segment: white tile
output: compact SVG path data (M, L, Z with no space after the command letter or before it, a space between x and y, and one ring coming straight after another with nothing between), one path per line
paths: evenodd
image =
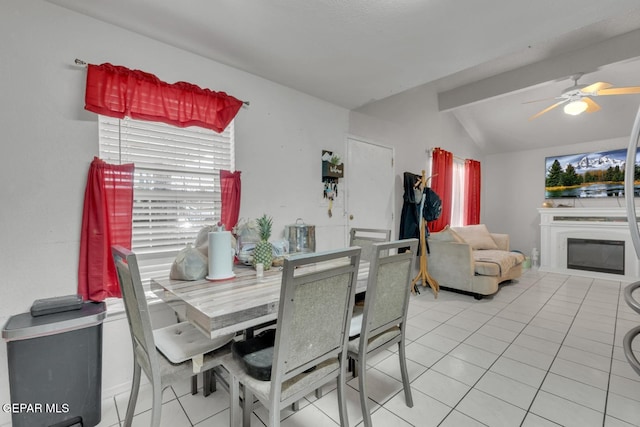
M471 386L483 375L486 370L477 366L454 357L447 355L434 365L431 369L451 377L463 383Z
M491 325L486 324L478 329L477 333L510 343L518 336L519 332L517 332Z
M329 417L334 423L339 424L339 414L337 394L337 389L335 389L330 392L325 394L319 399L313 402L313 404L308 407L314 406ZM363 420L360 402L360 396L359 392L350 386L346 386L346 395L347 411L350 425L356 425ZM376 403L369 399L368 403L370 411L374 411L379 407ZM306 426L303 421L299 426ZM297 417L298 420L304 421L304 418L301 419ZM302 410L297 413L296 414L302 412Z
M483 376L474 387L475 388L514 405L525 410L528 409L538 389L518 381L490 371Z
M484 335L480 333L475 333L467 338L464 343L493 353L499 355L503 353L506 349L508 347L509 343Z
M466 318L461 316L457 316L450 319L444 323L473 332L477 330L483 325L483 322L479 322L473 319Z
M603 423L604 414L573 402L554 395L544 391L539 391L529 411L545 419L549 420L566 427L601 427Z
M592 353L586 352L575 348L563 345L558 353L557 357L564 359L587 366L607 372L609 371L612 359Z
M568 334L562 345L567 346L575 348L609 358L612 353L612 345L592 340L592 339L582 337L572 334Z
M606 391L574 380L557 375L553 373L548 373L540 389L595 410L599 412L604 412L606 397Z
M640 377L633 369L629 363L625 359L624 361L613 359L611 369L611 373L616 375L621 376L634 381L640 382ZM640 387L640 383L638 386Z
M372 424L375 426L383 426L406 427L411 427L413 426L388 410L384 408L379 408L374 412L372 413L371 418ZM360 427L364 426L364 423L360 423L355 427Z
M618 419L607 415L606 417L605 415L605 420L604 427L637 427L638 425L631 424Z
M513 332L517 332L518 333L522 331L526 325L525 323L517 322L512 320L496 317L487 322L486 324L491 326L495 326L500 328L509 330Z
M429 396L451 407L455 406L470 389L471 387L448 376L433 370L429 370L415 380L412 384L412 390L416 390Z
M227 409L211 417L206 419L199 423L194 425L196 427L229 427L230 418L229 410ZM251 417L251 425L257 427L264 425L260 419L253 413ZM328 426L332 424L327 423Z
M451 412L439 426L440 427L482 427L486 425L455 410Z
M544 379L546 371L518 361L505 357L500 357L491 368L490 371L498 373L533 387L538 388Z
M609 393L608 397L606 414L613 417L635 425L639 424L640 416L640 404L636 401L613 393Z
M402 381L400 369L400 360L399 356L395 355L385 359L381 362L375 365L374 368L392 377L398 381ZM427 367L416 362L415 362L407 357L406 361L408 374L410 381L414 380L427 370Z
M450 339L431 332L426 334L414 342L421 345L426 346L439 351L443 353L447 353L457 346L461 342L459 341Z
M448 354L483 368L488 369L499 356L497 354L463 343L461 343Z
M337 422L330 417L317 407L313 405L308 405L281 421L281 427L314 427L337 426ZM336 412L337 410L337 402L336 404ZM335 415L339 418L339 415Z
M453 340L460 342L465 340L472 333L471 331L453 326L447 323L443 323L432 331L435 334L446 337Z
M421 365L426 367L430 367L445 355L445 353L436 350L418 343L412 343L406 346L405 352L407 359L415 362Z
M495 316L502 318L515 321L522 323L528 323L534 316L534 314L524 313L508 309L504 309Z
M192 424L196 424L228 408L229 406L229 395L221 386L216 391L207 397L201 392L195 395L187 394L178 398L188 417Z
M503 426L508 427L520 425L526 413L526 411L490 395L475 389L472 389L455 408L460 412L474 419L492 427L498 427Z
M532 325L527 325L521 334L524 334L547 340L556 343L562 343L565 338L566 334L565 333L536 326Z
M541 369L547 370L551 364L555 356L544 353L525 347L513 344L512 343L503 354L504 357L507 357Z
M513 342L514 344L544 353L548 355L555 356L561 344L533 336L532 335L520 334Z
M550 372L593 386L606 391L609 383L609 376L606 372L560 358L556 358L551 367Z
M610 393L614 393L636 401L637 401L640 406L640 383L620 376L615 375L611 375L610 379L609 390Z
M173 400L162 405L161 418L160 427L191 427L192 425L186 415L182 408L177 400ZM151 410L148 410L133 417L133 426L140 426L151 425Z
M414 404L412 408L407 407L402 393L401 392L384 405L385 408L399 417L412 425L424 427L438 426L451 410L451 408L435 399L420 392L416 391L413 395Z
M152 390L151 386L148 382L147 384L141 384L139 391L134 413L135 415L151 409L152 403ZM115 396L115 400L118 412L122 420L125 417L130 393L129 391L128 391ZM176 399L176 397L171 387L167 387L162 394L162 399L163 403Z
M521 426L522 427L556 427L560 424L555 423L530 412L526 416Z
M575 336L588 339L606 344L613 345L614 341L613 329L611 332L605 332L587 328L577 325L573 325L570 329L568 333L569 336Z
M365 385L367 389L367 395L369 399L379 404L382 404L403 389L401 382L374 368L366 369ZM348 385L359 391L359 386L360 376L350 379L347 383ZM364 374L360 372L360 375Z

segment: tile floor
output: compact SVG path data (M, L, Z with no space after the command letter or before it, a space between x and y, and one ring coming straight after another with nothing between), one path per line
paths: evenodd
M605 426L609 427L640 426L640 377L629 366L622 352L622 338L627 331L640 323L640 316L631 310L623 300L624 285L616 282L553 274L545 274L530 270L519 281L504 285L495 296L478 301L468 296L442 291L436 300L430 291L422 288L422 294L413 296L410 303L407 352L414 402L413 408L406 407L395 353L387 352L371 360L367 371L373 424L382 427L434 426L453 427L478 426ZM228 394L222 389L206 398L189 394L189 383L184 383L165 390L162 426L228 426ZM327 388L321 400L309 395L298 412L282 411L283 427L338 426L338 416L335 386ZM128 393L104 401L101 426L118 426L125 413ZM356 379L348 382L348 413L351 427L362 424ZM148 389L142 388L133 426L149 426L150 404ZM252 425L264 427L265 411L257 406Z

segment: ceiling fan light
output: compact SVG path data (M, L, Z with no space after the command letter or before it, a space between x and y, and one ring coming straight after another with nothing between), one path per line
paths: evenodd
M578 115L585 111L588 107L588 105L585 101L581 100L577 100L569 103L564 106L564 113L571 115Z

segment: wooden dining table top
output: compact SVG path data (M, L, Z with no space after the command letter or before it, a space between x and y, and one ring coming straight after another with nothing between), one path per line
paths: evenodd
M256 272L252 267L237 265L233 269L235 277L226 280L212 281L205 279L192 281L174 280L167 278L152 279L150 284L152 292L207 335L214 338L231 333L243 331L276 319L278 314L282 275L282 269L274 267L264 273L262 278L256 277ZM367 285L369 263L365 261L360 261L356 289L356 293L365 292Z

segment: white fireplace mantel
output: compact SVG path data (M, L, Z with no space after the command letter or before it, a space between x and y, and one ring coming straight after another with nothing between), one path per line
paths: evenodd
M625 207L599 207L597 208L538 208L541 218L540 226L541 230L540 270L543 271L628 282L640 280L640 264L633 247L627 221ZM599 239L606 240L619 240L625 242L625 275L594 272L567 268L567 238Z

